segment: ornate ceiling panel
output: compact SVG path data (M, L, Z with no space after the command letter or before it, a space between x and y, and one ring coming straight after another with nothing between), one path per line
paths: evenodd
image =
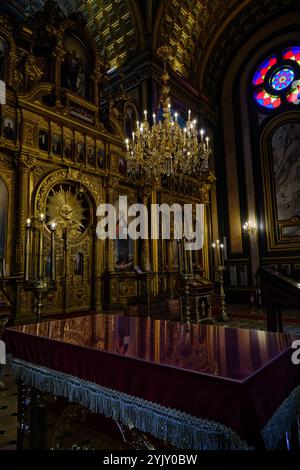
M235 8L241 4L241 0L169 0L165 9L162 15L158 37L158 44L167 44L171 46L172 52L170 59L173 69L185 76L189 75L191 64L195 58L197 62L203 50L212 39L215 31Z
M124 63L128 57L136 53L139 47L141 40L139 33L139 26L140 20L136 18L137 11L132 8L132 2L129 0L61 0L57 2L63 12L67 17L70 13L81 11L87 23L88 28L94 37L105 60L109 68L114 67L121 63ZM44 6L45 0L14 0L10 0L9 5L18 11L20 15L26 18L32 16Z
M299 5L299 0L171 0L167 0L162 4L156 20L155 47L162 45L169 45L171 49L170 62L173 69L189 79L197 87L206 92L211 91L217 86L216 73L221 77L227 62L232 54L237 53L239 46L248 35L267 22L274 14L279 15L286 9Z

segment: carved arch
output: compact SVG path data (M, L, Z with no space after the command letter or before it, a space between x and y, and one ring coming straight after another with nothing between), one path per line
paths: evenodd
M49 173L39 185L36 190L33 209L34 213L41 213L45 207L48 194L50 190L55 184L69 181L79 183L87 190L93 209L96 209L98 205L104 201L103 186L102 179L85 174L82 175L79 170L68 168L70 169L62 169Z
M0 16L0 35L4 40L7 46L7 55L6 84L12 87L14 76L15 66L17 59L16 48L16 44L12 34L12 27L7 16Z

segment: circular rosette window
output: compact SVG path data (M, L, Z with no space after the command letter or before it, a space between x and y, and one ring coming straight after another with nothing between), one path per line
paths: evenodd
M299 104L300 100L300 47L289 47L279 54L275 54L271 55L264 60L257 69L253 77L252 83L254 87L254 98L259 105L266 109L274 109L278 108L285 103Z
M88 226L89 216L89 205L87 197L83 189L68 183L62 183L54 186L50 191L47 198L47 224L49 227L52 223L56 223L56 235L62 238L66 232L69 239L73 239L79 237L84 233Z

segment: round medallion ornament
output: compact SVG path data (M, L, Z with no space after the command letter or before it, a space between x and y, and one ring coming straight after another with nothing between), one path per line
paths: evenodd
M57 235L62 237L64 230L67 230L68 236L70 238L75 238L81 235L85 230L87 226L88 214L88 205L84 194L76 192L76 188L71 185L63 184L55 186L49 193L47 201L47 225L56 224L57 230Z
M286 67L283 67L275 72L271 78L270 84L274 90L278 91L282 90L286 88L293 82L295 75L294 71L290 68Z

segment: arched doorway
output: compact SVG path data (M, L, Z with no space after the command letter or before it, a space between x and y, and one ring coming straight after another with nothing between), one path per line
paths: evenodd
M50 227L53 222L56 226L55 234L56 242L56 273L57 289L46 297L44 301L44 310L49 315L76 313L81 311L96 310L101 310L101 273L102 267L98 262L101 241L95 236L96 216L96 205L102 196L100 191L95 194L89 187L88 181L76 174L73 179L66 170L60 170L45 179L38 189L35 200L34 211L34 217L38 217L41 213L45 214L46 227L45 232L45 240L43 248L44 270L45 276L50 275Z

